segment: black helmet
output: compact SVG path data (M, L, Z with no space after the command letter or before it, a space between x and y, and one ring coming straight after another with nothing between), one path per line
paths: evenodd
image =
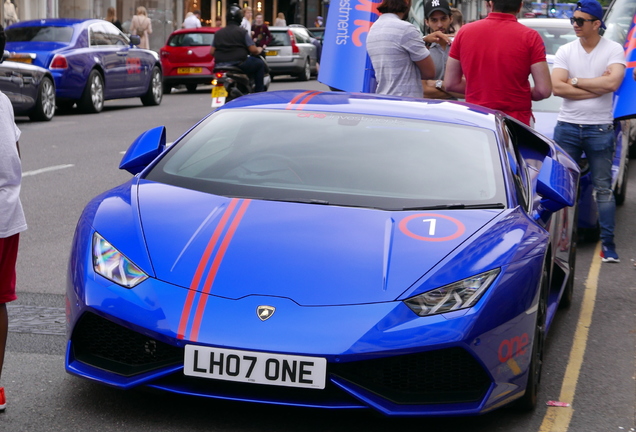
M243 13L241 8L236 4L233 4L228 7L227 14L226 18L228 22L234 22L238 24L241 24L243 17Z

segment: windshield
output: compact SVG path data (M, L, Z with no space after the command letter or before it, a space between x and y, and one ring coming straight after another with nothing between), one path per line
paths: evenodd
M636 12L636 0L617 0L612 3L604 20L607 29L604 31L603 36L615 41L624 46L626 38L632 24L633 19Z
M175 35L169 40L168 45L172 47L193 46L209 46L212 44L214 37L214 33L181 33Z
M491 130L443 123L379 116L280 110L243 110L235 109L217 112L196 128L172 149L145 178L152 180L225 196L243 197L389 209L441 205L507 203L495 135Z
M6 30L6 34L7 42L26 42L33 41L56 42L70 42L73 34L73 27L39 26L32 26L30 27L16 27Z

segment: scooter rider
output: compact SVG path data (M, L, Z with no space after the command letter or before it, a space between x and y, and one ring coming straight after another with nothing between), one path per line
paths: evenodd
M227 22L226 26L216 32L212 45L210 49L210 53L215 59L215 67L220 68L230 66L236 66L254 80L256 93L264 91L264 82L265 64L261 57L257 57L262 53L263 48L256 46L250 35L245 29L240 26L243 18L243 13L240 7L236 4L232 4L228 9L226 18Z

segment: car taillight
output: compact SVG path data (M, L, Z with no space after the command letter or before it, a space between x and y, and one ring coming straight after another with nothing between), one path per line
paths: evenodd
M292 51L293 54L298 54L300 51L296 43L295 37L292 31L290 30L288 30L288 32L290 39Z
M164 50L160 50L160 55L163 56L169 56L170 54L170 52Z
M52 60L50 65L50 69L64 69L68 68L68 65L66 57L62 55L58 54Z
M225 75L225 73L223 72L216 72L215 75L216 78L219 79L224 77Z

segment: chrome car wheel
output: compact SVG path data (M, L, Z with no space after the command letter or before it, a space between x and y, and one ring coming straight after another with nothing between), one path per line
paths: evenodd
M56 107L55 88L51 79L47 77L44 77L41 82L36 105L33 110L29 115L32 120L45 121L50 121L54 116Z
M308 81L311 77L311 70L310 63L309 59L306 59L304 65L302 73L297 78L301 81Z
M94 70L90 73L87 84L81 99L78 104L83 111L90 113L98 113L102 111L104 102L104 89L102 77L98 71Z
M162 75L161 71L156 65L152 70L152 75L147 92L141 97L142 104L146 106L155 106L160 104L162 99L163 94L163 90Z

